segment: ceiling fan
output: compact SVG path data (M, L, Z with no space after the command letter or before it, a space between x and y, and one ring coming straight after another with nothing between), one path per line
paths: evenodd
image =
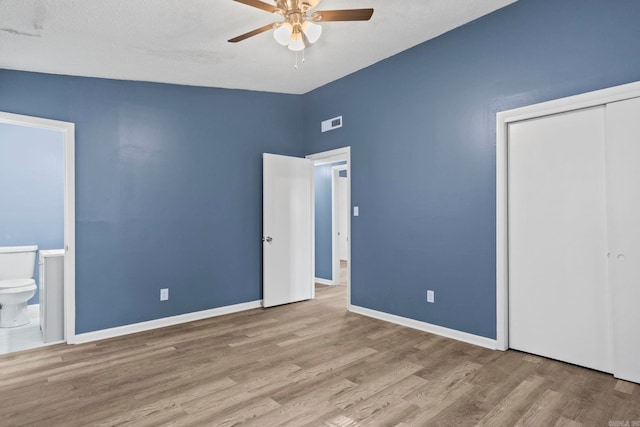
M282 16L284 21L269 24L231 39L227 42L236 43L275 28L274 37L277 42L296 52L304 50L308 43L315 43L319 38L322 32L322 27L316 22L345 21L368 21L374 12L373 8L363 9L325 10L310 12L323 0L273 0L272 4L257 0L233 0L237 2Z

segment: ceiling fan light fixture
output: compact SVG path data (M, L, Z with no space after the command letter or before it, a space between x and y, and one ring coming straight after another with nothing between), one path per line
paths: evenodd
M282 21L268 24L228 40L231 43L236 43L271 30L276 41L290 50L296 52L296 70L297 64L298 52L302 52L302 62L304 62L304 51L307 46L318 41L323 31L323 27L317 22L333 22L366 21L370 20L374 12L374 8L327 10L313 11L322 0L232 0L282 17Z
M305 35L307 39L310 43L315 43L319 39L322 32L322 27L319 25L314 23L307 20L302 24L301 28Z
M293 28L290 23L284 22L281 26L274 30L273 34L276 41L280 44L286 46L290 44Z
M304 50L305 46L302 36L302 32L296 31L291 36L290 40L288 44L288 48L293 51L300 51Z

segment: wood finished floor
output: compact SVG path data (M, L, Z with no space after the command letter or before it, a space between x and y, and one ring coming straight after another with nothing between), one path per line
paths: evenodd
M340 260L340 285L346 286L347 284L347 277L348 271L347 264L348 266L348 261L344 260Z
M514 351L502 352L494 351L345 312L345 287L318 286L316 300L263 310L258 309L118 338L76 346L59 345L0 356L0 426L229 426L241 423L250 426L334 426L347 427L364 425L435 426L588 426L631 425L640 419L640 386L594 371Z

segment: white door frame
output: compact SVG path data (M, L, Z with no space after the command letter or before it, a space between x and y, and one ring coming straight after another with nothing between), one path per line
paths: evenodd
M623 85L582 94L501 112L497 113L496 132L497 141L496 146L496 323L496 349L505 350L509 349L508 334L508 287L509 268L508 257L508 132L509 123L581 109L587 108L632 98L640 97L640 81Z
M347 203L349 212L347 224L347 236L348 240L347 245L347 309L351 310L351 241L351 176L350 165L351 161L350 146L309 155L305 156L314 162L314 166L324 165L337 162L346 161L347 179ZM313 262L315 267L315 215L312 223L314 228L312 235ZM315 200L315 182L312 189L312 200ZM312 215L315 210L315 202L312 207ZM315 297L315 285L313 290L312 297ZM335 282L335 269L332 273ZM334 213L332 208L332 223ZM333 185L332 187L332 200L333 198Z
M61 121L10 113L0 112L0 123L55 130L63 132L64 150L64 246L65 251L64 262L64 325L65 341L70 344L75 344L75 220L75 124Z
M339 212L337 208L338 204L337 191L336 193L337 180L339 176L339 172L347 170L347 164L336 166L331 168L331 197L332 203L331 207L332 213L332 278L333 285L340 285L340 260L338 231L337 226L339 221L338 218ZM349 213L347 211L347 217L349 217ZM348 235L347 237L347 245L348 243Z

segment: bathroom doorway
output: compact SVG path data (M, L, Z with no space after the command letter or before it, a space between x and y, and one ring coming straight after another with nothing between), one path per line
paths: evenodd
M32 292L25 292L29 304L24 311L5 303L6 312L1 313L3 326L0 330L0 354L9 353L62 342L73 342L75 335L75 229L74 124L65 122L0 112L0 175L0 196L6 203L0 215L0 245L6 253L20 252L28 248L35 259L31 286ZM10 315L14 310L20 314L12 324ZM30 281L27 277L19 279Z

